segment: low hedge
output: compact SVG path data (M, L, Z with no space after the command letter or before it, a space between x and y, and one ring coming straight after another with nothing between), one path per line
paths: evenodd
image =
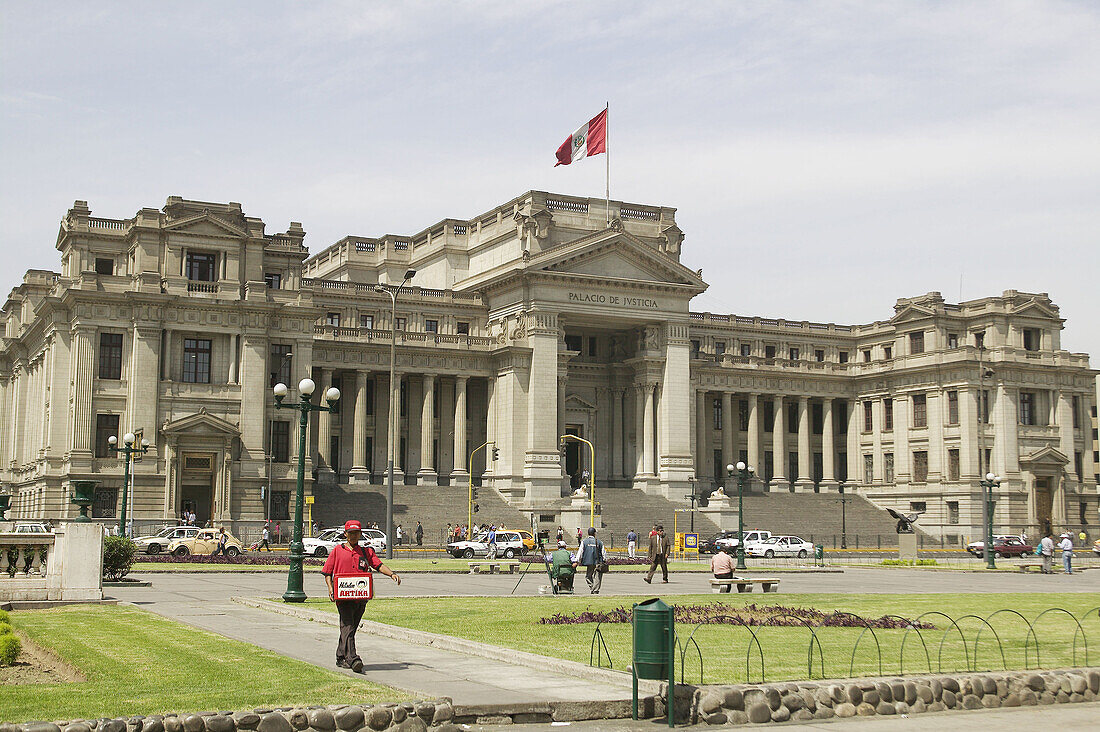
M15 663L22 651L21 641L13 634L0 635L0 666L10 666Z
M130 538L119 536L110 536L104 538L103 551L103 574L105 579L109 581L120 581L130 570L137 552L137 545Z

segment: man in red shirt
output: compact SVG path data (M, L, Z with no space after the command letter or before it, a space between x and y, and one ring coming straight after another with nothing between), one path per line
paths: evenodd
M333 576L354 573L360 571L377 571L389 577L399 585L401 581L399 576L383 564L371 547L358 545L361 534L361 525L359 521L349 519L344 526L346 542L335 547L328 557L322 570L328 589L330 600L334 600L334 589ZM356 651L355 634L365 612L366 600L345 601L336 601L340 622L340 637L336 652L337 666L351 669L357 673L362 671L363 663Z

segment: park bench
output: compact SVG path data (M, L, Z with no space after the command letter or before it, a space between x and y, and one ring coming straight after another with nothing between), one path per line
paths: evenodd
M741 578L721 579L711 578L710 583L713 593L720 593L723 588L728 588L736 585L738 593L752 593L754 583L761 585L763 592L767 593L772 592L778 592L778 588L780 580L777 578Z
M1018 569L1020 572L1027 573L1029 572L1031 568L1037 568L1041 570L1042 566L1042 562L1030 562L1026 563L1022 563L1018 565Z
M480 573L482 569L487 567L490 574L497 573L503 573L505 567L508 574L514 574L520 563L519 561L509 560L483 560L481 561L472 561L468 562L470 569L470 574L476 574Z

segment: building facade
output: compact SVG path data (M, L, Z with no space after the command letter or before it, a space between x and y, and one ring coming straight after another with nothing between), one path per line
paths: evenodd
M1016 292L950 305L937 293L898 300L890 319L852 326L691 311L691 299L708 288L701 273L680 263L684 237L670 208L530 192L470 220L446 219L413 236L349 236L310 257L300 223L273 235L238 205L170 198L162 209L144 208L128 219L96 218L81 200L63 218L57 241L61 272L29 271L6 300L0 367L0 466L17 517L71 518L70 480L99 480L93 514L106 521L120 511L122 464L108 449L108 437L133 431L151 442L152 450L133 466L133 512L138 521L170 520L188 508L205 520L240 527L289 516L297 455L297 420L274 408L271 386L312 377L322 391L334 385L343 392L334 414L314 414L307 430L307 470L317 483L381 484L386 466L390 392L397 391L396 467L404 491L476 479L531 516L555 515L585 469L603 485L634 489L675 502L725 483L725 465L743 460L757 468L754 491L858 491L880 506L927 512L920 524L934 534L972 534L981 516L979 477L987 470L1004 477L995 494L995 525L1008 532L1095 525L1098 521L1092 425L1096 377L1085 356L1060 349L1061 313L1046 295ZM586 453L559 447L562 434L576 434L596 444L595 465ZM395 287L410 268L417 274L399 296L394 320L389 295L374 287ZM396 382L389 384L390 337L397 336ZM496 460L469 454L485 441L496 445Z

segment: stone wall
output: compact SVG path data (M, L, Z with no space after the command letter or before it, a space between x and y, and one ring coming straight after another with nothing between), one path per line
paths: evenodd
M1100 668L1077 668L1049 671L1028 671L952 674L789 683L695 687L692 699L691 718L692 722L716 725L818 720L838 717L913 714L948 711L1095 701L1100 693Z

